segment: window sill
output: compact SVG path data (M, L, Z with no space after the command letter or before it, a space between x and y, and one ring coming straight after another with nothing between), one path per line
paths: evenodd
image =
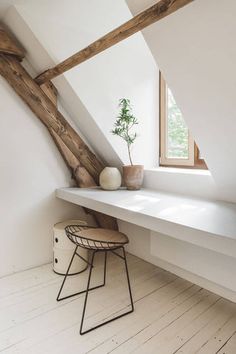
M191 169L178 168L170 167L158 167L151 169L145 169L144 176L144 187L157 190L162 190L167 192L210 199L218 199L218 192L213 178L209 170Z

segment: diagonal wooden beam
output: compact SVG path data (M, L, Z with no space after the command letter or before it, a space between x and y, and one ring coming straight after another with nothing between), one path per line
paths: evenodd
M70 125L52 102L43 91L31 77L16 58L8 55L0 54L0 73L8 82L17 93L25 102L29 107L49 130L53 130L61 139L73 154L81 163L86 169L95 181L97 184L98 182L100 173L104 167L104 165L87 146L76 132Z
M25 55L25 51L24 50L16 40L10 35L8 31L7 32L1 23L0 26L0 53L2 53L14 55L20 59L21 60L23 59Z
M6 48L1 41L1 33L0 36L0 73L36 115L46 126L68 167L72 171L72 176L75 180L78 187L94 187L98 181L99 175L104 166L100 160L92 153L77 133L73 129L57 109L57 90L53 84L49 81L41 86L37 85L34 81L22 66L19 61L21 58L14 49L11 53L2 48ZM100 227L118 230L117 220L112 217L92 210L87 211L93 215L96 221ZM15 48L15 44L14 39L10 37L6 31L2 38L7 38L8 42L8 48ZM84 165L81 164L82 160Z
M137 15L122 25L107 34L83 49L52 68L47 70L41 74L35 79L38 84L44 83L56 77L87 60L110 47L127 38L139 31L165 17L171 14L184 6L194 1L195 0L161 0L156 4Z
M43 83L40 87L42 90L52 102L57 108L58 92L56 88L51 81L49 81L44 84Z
M50 133L65 162L72 173L72 176L76 182L76 185L81 188L88 188L95 187L96 183L87 171L81 164L78 159L77 159L63 142L59 136L52 130L49 130ZM115 218L93 210L84 208L85 212L93 216L95 220L100 227L109 229L118 230L118 226L117 221Z
M78 187L85 188L95 187L97 185L96 184L94 180L84 167L82 166L80 162L69 149L55 132L54 130L50 129L49 132L53 139L65 162L67 166L70 170L73 178L75 180Z

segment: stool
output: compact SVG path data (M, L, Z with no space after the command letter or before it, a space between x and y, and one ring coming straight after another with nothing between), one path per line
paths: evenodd
M120 232L108 229L98 228L90 226L78 225L68 225L65 229L67 237L76 245L76 247L68 267L66 274L64 278L57 297L57 302L80 294L85 293L85 297L81 321L80 328L80 333L81 335L89 332L106 324L124 316L134 311L134 306L132 296L125 250L123 246L129 242L128 237L124 234ZM131 309L124 313L84 331L83 328L84 319L89 291L105 286L106 280L107 252L111 252L118 257L119 257L124 261L129 292ZM81 291L64 297L60 298L61 293L70 270L73 260L76 255L89 265L89 272L86 290ZM95 254L99 252L104 252L104 267L103 284L90 288L90 284ZM78 246L88 250L92 253L91 262L88 261L77 253ZM115 251L121 249L123 254L122 256Z

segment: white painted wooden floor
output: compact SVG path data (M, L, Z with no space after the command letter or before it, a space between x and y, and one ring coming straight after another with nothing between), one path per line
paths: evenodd
M6 354L66 354L89 353L96 354L115 353L136 353L149 354L182 353L189 354L193 353L206 354L216 353L223 354L236 353L236 305L193 284L133 256L129 255L128 259L135 306L135 312L83 336L79 336L79 327L84 295L57 303L55 299L61 282L63 278L53 273L51 264L43 266L0 279L0 352ZM92 291L88 302L89 308L86 324L89 326L109 317L111 313L116 313L125 309L128 302L128 295L121 260L113 255L110 255L108 265L107 287ZM83 273L80 277L81 283L78 277L70 278L68 285L69 291L77 291L84 285L87 274ZM97 272L94 276L93 285L101 280L102 270L102 258L97 258Z

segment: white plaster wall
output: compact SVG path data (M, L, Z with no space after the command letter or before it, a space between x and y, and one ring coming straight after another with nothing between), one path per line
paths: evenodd
M7 238L1 251L0 276L48 262L52 259L52 249L51 240L53 223L67 218L78 216L83 212L76 207L54 199L54 190L58 187L67 185L71 182L69 173L44 127L12 91L5 82L1 79L1 111L8 119L1 121L5 128L14 131L14 145L18 149L10 150L12 142L2 130L3 137L1 140L2 150L8 150L7 157L1 153L1 165L5 167L1 185L1 202L4 212L7 216L2 223L1 236ZM141 153L146 134L154 134L153 126L157 107L154 106L156 81L156 66L141 36L131 43L132 54L129 46L119 47L107 57L82 70L81 77L77 71L72 83L64 77L57 80L61 101L70 112L75 124L80 123L92 146L99 147L105 157L119 165L122 161L112 153L110 128L117 112L117 99L128 95L136 103L137 115L141 114L141 133L136 151L137 163L142 162ZM87 2L80 2L80 17L78 22L78 11L72 7L70 13L66 12L67 6L66 2L62 2L51 11L52 3L19 1L26 11L24 20L13 7L7 11L4 21L27 50L27 58L38 72L78 50L84 45L84 39L87 45L96 36L101 35L98 28L102 23L101 34L116 25L110 19L99 21L101 13L94 13L94 26L90 34L86 20L86 15L90 8ZM131 16L123 0L117 7L113 18L118 24ZM148 166L152 166L155 141L154 136L146 150ZM79 89L84 95L85 106L76 93ZM122 145L124 156L126 152L120 141L116 141L117 152ZM11 177L17 169L17 182L12 183ZM46 43L45 48L50 48L49 53L42 46L41 41ZM63 41L64 46L58 46L58 38ZM137 62L137 57L141 53L142 61ZM93 114L95 124L91 124L91 114ZM44 23L40 19L41 14L44 18ZM75 8L79 2L74 2ZM73 34L75 38L68 39ZM65 22L59 23L64 18ZM110 79L115 76L115 81ZM58 13L54 11L58 7ZM30 70L34 76L34 70ZM77 28L79 22L81 26Z
M141 136L135 153L137 162L146 162L146 166L155 165L158 155L157 142L156 106L157 94L156 69L141 35L137 35L122 43L84 64L77 70L65 75L66 85L61 78L56 81L64 95L67 106L73 113L74 121L82 125L85 133L89 131L89 139L93 144L93 140L101 141L102 148L109 150L113 144L118 155L125 161L125 150L116 139L109 134L110 124L114 118L116 111L115 101L124 93L132 99L135 104L135 113L141 117ZM33 32L39 44L45 46L46 52L52 60L58 62L122 22L128 19L130 15L123 2L109 2L104 0L101 4L106 5L107 13L115 15L104 18L103 6L93 13L93 27L85 14L95 2L71 1L73 16L67 12L69 8L62 0L58 6L59 12L55 12L54 1L23 2L23 6L17 7L17 11L23 16L24 20ZM223 295L232 298L229 288L224 290L225 282L215 278L214 267L218 259L218 254L204 250L202 258L198 257L198 247L179 241L178 245L167 236L157 236L158 244L151 243L150 232L131 224L120 222L121 227L130 237L129 251L145 259L172 271ZM216 189L213 178L208 175L197 176L185 174L184 178L180 175L169 174L155 175L152 171L146 173L145 185L149 186L154 185L162 189L182 192L215 198L222 185L219 177ZM221 258L222 272L221 279L235 263L235 259ZM164 72L165 62L170 64L169 60L174 60L168 49L164 47L162 67ZM85 109L85 114L76 119L76 111L80 106L76 97L77 92ZM163 44L164 39L151 32L151 36L155 47L157 42ZM207 150L202 148L199 137L198 142L209 164ZM97 136L98 132L106 137L108 144L104 145L104 140ZM97 130L91 133L91 116ZM196 256L194 266L191 265L192 257L186 258L187 255ZM202 261L207 259L209 263L202 269ZM182 54L176 48L174 58ZM37 62L37 53L32 53L33 60ZM64 46L58 45L58 37L61 42L68 44ZM182 257L181 249L186 251L186 256ZM176 256L173 260L173 251L176 247ZM175 65L170 69L178 71ZM78 3L81 11L76 11ZM46 20L42 25L41 17ZM160 255L158 251L158 247L162 250ZM72 90L74 97L70 99ZM227 199L227 192L223 195ZM165 59L166 52L169 57ZM77 27L72 27L73 22ZM136 59L141 58L141 63ZM227 179L232 178L227 174ZM196 186L200 180L200 185Z
M48 262L52 259L51 237L53 224L65 218L79 216L82 212L79 208L54 199L54 189L70 184L70 176L62 160L45 129L32 113L24 105L3 80L1 80L1 100L5 103L1 113L8 117L6 129L11 129L16 126L14 140L17 145L17 155L10 149L6 160L5 154L1 154L1 165L4 165L5 174L1 185L2 192L1 200L5 215L11 204L11 213L2 224L1 235L7 235L7 241L1 251L1 259L0 276ZM126 149L115 137L115 143L118 155L112 154L112 137L110 131L117 112L117 100L121 97L130 97L135 105L135 111L140 119L142 133L139 138L135 154L137 163L147 162L147 166L152 166L157 155L155 136L157 132L153 129L153 125L157 126L157 85L156 66L141 36L139 36L131 42L116 48L113 52L100 58L97 63L94 62L80 72L71 76L77 80L67 80L67 77L59 78L57 84L63 105L70 111L70 115L66 114L67 118L75 118L73 123L81 125L92 146L98 147L104 151L103 157L108 157L108 162L120 165L119 154L125 161ZM117 25L130 17L130 12L123 1L116 5L115 25L109 17L107 21L99 21L101 13L94 13L94 26L91 32L87 29L86 15L90 8L87 2L80 2L79 23L77 10L68 12L68 6L63 2L57 3L58 13L51 11L51 2L36 2L18 1L26 11L23 19L14 7L8 10L4 21L27 50L27 58L36 70L40 71L76 51L96 37ZM5 134L0 144L7 150L12 142ZM10 177L17 168L18 171L18 184L13 185ZM145 148L143 148L146 139L153 143ZM58 46L58 38L63 41L64 46ZM84 99L86 107L78 96L79 92ZM14 229L10 227L10 220L14 220ZM108 2L103 2L100 12ZM44 23L40 19L40 13L44 18ZM72 40L68 42L68 36L73 36ZM79 2L73 2L76 8ZM9 161L14 160L14 167ZM99 30L101 22L104 26ZM41 41L46 45L43 49ZM30 70L33 76L35 70ZM34 146L29 149L29 143ZM82 27L77 28L80 22ZM49 53L45 50L50 47ZM136 60L141 55L140 61ZM111 65L107 65L108 60Z
M0 276L26 269L52 261L52 228L55 223L69 218L84 217L82 210L78 207L55 198L54 192L56 188L70 185L71 181L70 175L61 157L44 126L38 120L35 116L14 92L4 79L0 78L0 105L1 109L0 130L0 211L1 215L0 232Z
M186 121L194 136L209 167L211 174L167 169L149 170L145 172L145 186L184 194L199 196L205 198L236 201L236 170L234 162L236 146L235 141L236 122L235 117L235 64L236 54L235 47L232 42L236 32L235 14L236 4L234 0L227 1L227 6L222 7L222 2L218 0L195 0L194 2L165 19L145 29L142 33L157 63L164 75L184 115ZM236 297L235 293L234 272L236 262L235 258L226 256L180 241L176 241L166 235L155 234L151 235L149 231L141 228L137 229L134 225L121 223L122 229L128 233L131 240L128 250L147 260L235 301ZM137 13L154 4L156 0L126 0L133 14Z
M70 123L73 125L79 130L86 142L89 142L91 149L95 150L102 159L112 165L118 166L122 163L117 154L113 150L111 145L104 136L80 99L64 76L60 76L56 81L60 101L68 113L69 111ZM33 78L40 72L44 71L45 69L54 65L53 59L50 56L39 41L28 25L16 10L14 6L11 6L8 10L4 19L4 23L12 33L16 36L18 40L25 48L27 61L34 70L29 70ZM25 2L22 0L21 3Z
M64 76L70 95L65 91L65 84L61 78L54 80L60 92L63 92L63 98L67 109L90 142L108 162L116 165L128 162L125 144L118 138L113 136L110 132L118 112L118 99L125 97L130 98L134 107L134 112L141 123L137 128L139 136L133 152L135 163L143 163L147 167L152 167L156 165L158 160L158 71L152 56L142 36L138 34L131 38L118 44L68 72ZM37 1L33 0L23 2L15 8L54 62L60 62L124 22L131 18L131 14L124 0L112 2L108 0L99 0L99 7L96 0L71 0L68 7L68 1L46 0ZM85 115L80 109L76 117L75 107L78 107L78 99L89 114ZM115 159L108 154L114 150L119 158ZM36 53L32 53L31 57L35 60Z
M155 59L174 95L188 125L205 159L215 181L218 189L220 199L236 201L236 174L235 161L236 142L235 135L236 131L235 104L236 95L235 91L236 79L235 67L236 55L236 49L234 43L236 28L235 14L236 8L236 2L232 0L227 0L227 6L222 6L222 0L196 0L173 14L145 29L143 34ZM153 0L145 0L144 4L139 0L127 0L133 13L138 12L146 6L153 4Z

